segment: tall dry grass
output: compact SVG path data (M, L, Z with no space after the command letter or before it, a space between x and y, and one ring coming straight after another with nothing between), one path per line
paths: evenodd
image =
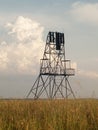
M53 101L47 100L40 100L36 101L32 100L0 100L0 130L98 130L98 102L97 100L87 99L89 100L84 99L82 100L51 100Z

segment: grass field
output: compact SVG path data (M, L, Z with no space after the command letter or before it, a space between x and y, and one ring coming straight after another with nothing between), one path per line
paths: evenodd
M36 101L32 100L0 100L0 130L98 130L98 100L90 99L80 99L82 100L76 99L78 100L51 100L53 101L47 100L40 100Z

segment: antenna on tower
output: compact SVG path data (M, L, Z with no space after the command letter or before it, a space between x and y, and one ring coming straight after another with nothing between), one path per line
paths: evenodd
M32 87L27 96L28 99L29 97L34 99L45 98L53 99L60 98L68 98L69 96L73 96L75 99L75 95L72 89L68 79L70 76L74 76L75 75L75 71L72 67L71 69L71 62L70 60L66 60L65 55L65 46L64 33L56 32L49 32L47 36L45 48L44 52L43 57L40 61L40 71L38 77L34 83Z

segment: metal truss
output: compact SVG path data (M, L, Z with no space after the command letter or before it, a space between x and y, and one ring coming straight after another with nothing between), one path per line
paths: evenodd
M49 32L47 36L46 42L45 49L43 56L43 59L40 60L40 72L38 77L32 87L27 96L27 98L30 97L34 99L43 98L55 99L58 98L69 98L67 97L71 96L75 98L75 96L68 79L70 76L74 76L75 72L75 70L71 68L71 64L70 60L66 60L65 57L65 48L64 33L56 32Z

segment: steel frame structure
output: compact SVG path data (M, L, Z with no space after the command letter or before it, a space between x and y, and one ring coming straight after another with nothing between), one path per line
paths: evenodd
M49 32L47 36L45 48L43 56L43 59L40 60L40 71L38 77L32 87L27 96L28 99L30 97L34 99L45 98L51 99L62 98L68 98L70 95L74 97L75 99L75 95L72 89L68 79L70 76L74 76L75 75L75 71L72 67L71 69L71 62L70 60L66 60L65 55L65 46L64 33L56 32Z

